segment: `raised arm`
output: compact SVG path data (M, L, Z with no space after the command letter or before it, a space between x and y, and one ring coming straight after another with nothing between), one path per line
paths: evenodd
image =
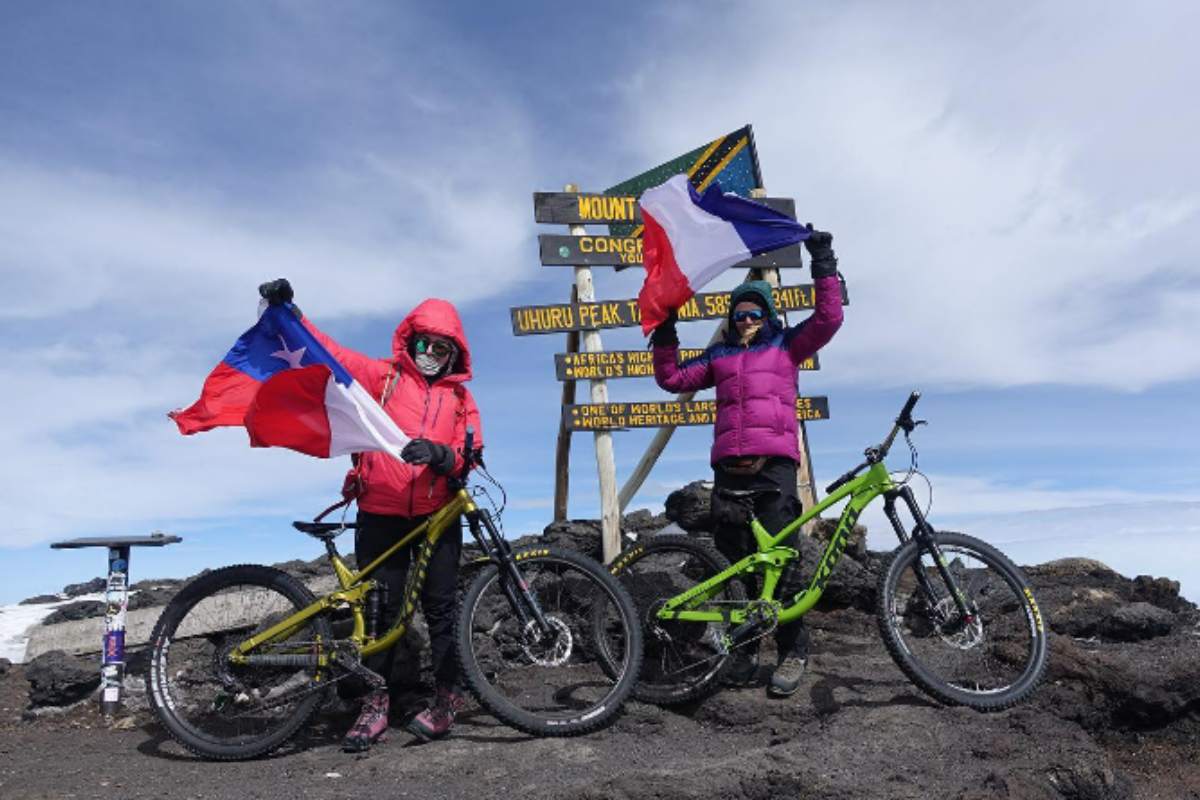
M388 370L384 362L340 345L321 331L293 304L292 307L308 330L351 375L357 381L372 395L378 396ZM293 290L286 278L281 278L259 285L259 295L271 305L291 304L294 297Z
M711 360L706 352L681 364L678 361L679 342L675 328L676 317L674 313L656 328L652 334L654 375L657 383L664 390L676 393L694 392L711 387L714 383L711 366Z
M787 331L786 338L789 355L793 363L798 364L813 356L822 347L829 342L841 326L844 319L841 286L837 276L837 261L832 248L832 236L825 232L816 231L804 242L811 256L811 266L814 285L814 313L802 322Z

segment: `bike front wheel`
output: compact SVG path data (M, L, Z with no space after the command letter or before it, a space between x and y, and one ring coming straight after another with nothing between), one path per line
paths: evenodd
M545 737L575 736L595 731L615 719L634 686L642 659L642 640L634 606L627 593L602 565L574 551L550 547L537 547L516 552L513 557L525 587L519 586L502 565L487 566L472 582L463 600L457 627L457 640L465 680L480 703L501 721L525 733ZM615 654L619 669L609 672L601 654ZM535 600L546 626L539 624L528 598Z
M946 570L960 594L965 615L933 556L914 539L895 551L881 578L878 596L878 622L886 647L901 670L924 691L943 703L966 706L982 711L1000 711L1022 702L1036 687L1046 668L1047 641L1042 618L1027 581L1017 566L995 548L973 537L954 533L935 533L932 538L941 552Z
M147 680L151 705L170 735L193 753L214 760L250 759L275 749L292 737L314 712L326 692L325 674L317 663L332 639L328 620L321 614L285 631L248 654L243 664L229 657L236 646L254 634L263 632L317 599L303 584L280 570L263 566L243 565L214 570L188 583L167 605L153 630Z

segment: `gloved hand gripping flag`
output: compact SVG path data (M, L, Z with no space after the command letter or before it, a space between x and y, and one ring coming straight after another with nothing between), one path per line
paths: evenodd
M245 332L206 379L199 399L189 408L168 413L185 436L220 426L245 426L253 447L281 446L322 458L367 451L386 451L397 457L409 438L382 409L376 400L352 377L304 326L289 304L268 306L254 326Z

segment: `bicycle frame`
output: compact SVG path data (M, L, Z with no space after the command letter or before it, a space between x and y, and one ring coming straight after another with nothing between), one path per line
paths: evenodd
M772 536L757 519L752 518L750 526L759 549L714 576L669 599L658 612L659 619L704 622L724 622L742 625L750 622L750 604L731 610L707 610L699 607L716 595L728 581L747 573L761 571L764 576L759 599L778 608L778 623L792 622L811 610L822 594L831 573L843 554L848 536L862 512L876 497L898 491L884 464L880 461L870 466L867 472L843 485ZM774 599L774 593L785 567L800 556L796 549L780 544L805 524L845 498L849 498L807 589L791 598L791 602L783 606ZM889 503L889 518L896 516ZM620 568L620 564L613 564L614 571ZM902 528L897 527L898 534L902 534Z
M313 617L343 603L349 606L353 620L353 629L349 639L358 645L361 656L367 657L392 648L406 632L424 584L426 568L438 541L460 515L473 515L479 510L466 490L460 487L448 503L391 546L372 562L356 571L350 569L330 544L328 550L331 563L341 588L322 597L303 609L237 645L230 654L230 661L236 664L250 663L255 657L250 655L254 649L278 639L286 639ZM376 586L369 578L379 567L403 548L424 535L424 540L417 550L405 588L402 609L391 629L381 636L368 637L363 609L367 593ZM328 666L332 655L326 651L317 654L317 665Z

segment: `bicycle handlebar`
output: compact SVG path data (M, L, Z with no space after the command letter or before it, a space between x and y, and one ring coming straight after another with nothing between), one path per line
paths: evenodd
M886 456L898 432L902 429L906 432L911 432L915 427L915 423L911 417L911 413L920 398L920 392L912 391L883 444L879 447L881 459Z
M465 483L469 473L474 463L476 456L473 443L474 441L474 430L473 426L467 425L465 435L463 453L463 467L458 477L461 482Z
M828 486L825 491L827 495L832 493L855 477L859 472L875 463L879 463L888 453L896 436L901 429L910 433L915 427L917 423L912 419L911 414L921 395L919 391L912 391L888 435L882 444L876 447L870 447L865 451L866 461L844 474Z

